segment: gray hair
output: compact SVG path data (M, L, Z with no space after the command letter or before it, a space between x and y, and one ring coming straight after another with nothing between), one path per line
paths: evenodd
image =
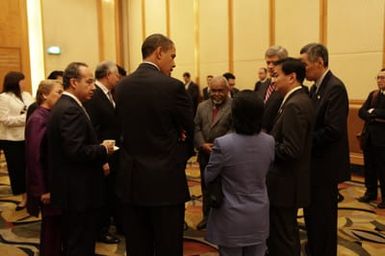
M114 62L110 61L104 61L100 63L99 63L96 68L95 71L95 79L101 79L107 76L109 72L114 72L118 73L118 68L116 64Z
M300 50L300 54L307 54L310 62L314 62L319 58L323 59L324 67L328 67L328 61L329 63L328 56L328 52L327 48L323 45L319 43L310 43L306 45Z
M265 57L272 57L276 56L280 59L287 58L288 56L288 52L285 47L284 49L282 46L276 45L277 46L272 46L267 49L265 53Z
M210 82L210 85L214 83L219 82L223 83L226 87L227 88L229 87L227 79L223 76L215 76L215 78L214 76Z

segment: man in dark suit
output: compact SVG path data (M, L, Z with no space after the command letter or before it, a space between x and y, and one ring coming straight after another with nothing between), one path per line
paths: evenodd
M300 52L302 61L306 66L306 79L315 82L311 89L310 94L315 110L315 120L313 132L313 136L311 162L311 201L310 206L304 209L308 240L308 247L312 256L322 255L323 256L333 256L337 254L337 209L338 183L345 181L350 179L349 162L349 152L347 126L347 122L349 106L347 92L342 81L333 75L328 66L328 52L326 47L321 44L315 43L310 43L302 48Z
M265 92L267 87L270 85L271 81L272 80L268 77L267 68L263 67L260 67L258 71L258 78L259 80L255 83L254 90L256 92ZM263 95L260 93L261 99Z
M189 72L185 72L184 74L183 72L183 79L185 83L184 84L185 88L191 99L193 107L194 115L195 115L196 110L200 100L200 93L199 86L196 84L191 80L191 76Z
M146 38L142 46L143 63L139 65L138 69L120 82L116 89L117 116L120 122L121 133L120 164L117 179L117 193L123 204L124 231L126 238L126 245L127 255L134 256L172 255L179 256L183 255L183 237L185 202L190 199L185 172L186 163L192 153L193 125L193 112L191 102L182 82L169 76L175 65L174 59L176 56L174 43L168 38L160 34L153 34Z
M222 75L226 78L226 79L228 83L229 89L229 95L232 99L239 91L240 90L235 87L236 81L235 83L236 78L235 75L229 72L227 72Z
M207 87L203 88L202 93L203 91L203 100L205 100L209 99L210 95L209 94L209 89L210 83L213 77L212 75L207 75L206 79L207 81Z
M359 111L359 117L365 121L365 132L363 140L364 140L363 147L365 170L365 181L366 191L364 195L358 199L361 202L369 202L377 199L378 187L377 182L380 181L381 195L381 202L378 204L378 208L385 209L385 128L385 98L384 94L385 88L385 69L382 69L376 77L377 81L378 90L372 91L362 106Z
M294 255L300 255L300 242L297 221L297 209L308 205L310 201L310 157L312 137L313 113L314 109L311 101L309 97L302 89L301 85L305 77L305 66L300 60L292 58L286 58L275 62L274 75L277 92L284 96L284 98L277 116L272 132L275 139L275 160L271 169L268 174L267 179L268 190L270 202L270 236L268 240L269 256Z
M120 80L120 75L116 64L110 61L101 62L96 68L95 73L96 82L95 80L96 89L92 98L83 104L89 115L94 128L96 132L99 143L105 140L119 140L119 130L115 110L115 104L111 92ZM110 173L105 173L103 185L104 192L103 208L101 209L99 222L98 241L110 244L119 243L119 239L109 232L109 228L111 223L111 217L113 217L116 223L119 223L116 214L116 203L117 201L114 196L114 190L113 190L117 164L117 158L118 154L114 154L108 158L108 164L110 168Z
M62 210L63 214L63 231L62 229L64 255L79 256L94 256L97 213L102 203L102 166L107 160L107 154L113 152L112 144L105 142L99 144L91 122L82 104L91 98L95 90L94 81L92 73L86 64L74 62L68 65L64 72L63 81L65 91L54 107L47 125L49 161L49 168L51 179L51 197L52 205Z
M265 105L265 110L264 114L262 127L265 132L270 133L273 127L276 116L283 99L283 96L275 90L275 84L273 79L271 79L269 84L265 87L261 87L256 91L261 97L264 101ZM273 77L274 69L274 63L279 60L288 57L288 53L286 49L280 46L272 46L266 50L265 55L265 59L267 67L268 72L270 77Z
M219 76L213 78L210 83L210 99L200 103L194 120L195 126L194 144L198 151L198 159L200 170L202 197L202 205L203 219L197 224L197 229L201 229L206 228L207 220L210 209L208 202L209 196L207 192L207 186L205 185L204 172L209 160L212 151L214 139L215 139L228 133L231 128L231 103L232 99L228 96L229 90L226 78Z

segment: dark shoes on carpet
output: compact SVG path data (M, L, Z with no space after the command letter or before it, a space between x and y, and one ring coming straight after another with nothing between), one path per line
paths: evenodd
M198 229L196 230L201 230L206 228L207 224L207 219L205 218L203 219L198 223L196 227Z
M381 209L385 209L385 201L382 201L376 206Z
M358 198L358 200L359 202L368 203L377 199L377 196L374 196L366 194L364 195L363 196Z
M99 235L97 240L98 242L102 242L108 244L116 244L120 242L120 239L117 237L108 232L106 233L102 234L104 235Z

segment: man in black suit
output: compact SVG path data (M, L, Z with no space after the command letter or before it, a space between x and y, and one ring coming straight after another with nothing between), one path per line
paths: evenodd
M337 254L337 207L338 183L345 181L350 179L349 162L349 150L348 141L347 122L349 106L347 92L343 82L333 75L328 66L328 53L327 49L324 45L316 43L310 43L302 48L300 52L302 61L306 66L306 79L315 82L311 89L310 94L315 110L315 120L313 132L313 140L311 160L311 201L310 206L304 209L308 240L308 247L312 256L322 255L323 256L333 256Z
M270 85L271 81L272 80L268 77L267 68L263 67L260 67L258 71L258 78L259 80L255 83L254 90L256 92L261 91L259 92L265 91L268 85ZM261 99L263 95L262 96L260 92Z
M209 89L211 80L213 79L213 75L207 75L206 79L207 81L207 87L203 88L203 100L206 100L210 98Z
M185 88L191 99L193 107L194 115L195 115L198 104L199 104L200 98L199 86L196 84L191 80L191 76L189 72L185 72L184 74L183 72L183 79L185 83L184 84Z
M183 237L185 202L190 199L185 172L186 163L193 151L193 113L191 101L181 81L169 77L175 65L174 59L176 55L174 43L168 38L160 34L153 34L146 38L142 46L143 63L140 64L137 70L125 78L117 85L116 92L117 114L120 121L121 133L120 163L117 181L117 194L124 204L122 208L125 222L124 229L126 240L127 255L134 256L172 255L179 256L183 255Z
M229 89L229 95L232 99L239 91L240 90L235 87L236 81L235 83L236 78L235 75L229 72L227 72L222 75L226 78L226 79L228 83Z
M277 116L272 132L275 139L275 160L272 167L267 176L267 182L270 204L270 236L268 240L269 256L294 255L300 255L300 242L297 221L297 214L298 208L306 207L310 201L310 157L312 137L313 114L314 111L312 103L308 95L302 89L302 83L305 78L305 66L300 60L292 58L286 58L275 62L274 74L276 89L284 98Z
M94 256L97 213L102 203L102 165L106 169L107 154L114 152L112 144L105 142L99 144L91 122L82 104L91 98L95 89L93 75L86 64L74 62L68 65L64 72L63 81L65 91L53 109L47 127L49 161L51 201L53 206L62 210L63 216L63 231L62 229L64 255L73 256Z
M385 128L385 98L384 94L385 88L385 69L382 69L376 77L377 81L378 90L372 91L362 106L359 111L359 117L365 121L365 133L362 139L364 140L363 147L365 170L365 181L366 191L364 195L358 199L361 202L369 202L377 199L378 187L377 182L380 181L381 195L381 202L378 204L378 208L385 209Z
M269 84L266 84L266 86L261 87L256 91L264 101L265 105L265 109L262 126L263 130L270 134L273 127L276 116L282 102L283 97L280 93L276 92L275 87L274 79L271 79ZM271 46L266 50L265 55L265 59L267 67L268 72L270 77L273 77L274 69L274 63L279 60L288 57L288 53L286 49L280 46Z
M115 110L115 104L111 92L120 80L120 75L116 64L110 61L101 62L96 68L95 73L96 82L95 80L96 89L92 98L83 104L89 115L94 128L96 132L99 143L105 140L112 140L119 141L119 130ZM103 185L104 193L103 207L100 212L100 218L98 222L99 226L98 237L97 236L98 241L110 244L119 243L119 239L109 232L109 228L111 223L111 217L114 217L115 223L119 223L116 214L116 201L113 190L117 164L117 158L118 154L114 154L108 158L108 164L110 168L110 173L105 173Z

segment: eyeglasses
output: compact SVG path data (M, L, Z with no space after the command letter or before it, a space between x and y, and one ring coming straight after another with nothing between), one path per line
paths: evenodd
M385 80L385 76L377 76L376 75L375 80Z

